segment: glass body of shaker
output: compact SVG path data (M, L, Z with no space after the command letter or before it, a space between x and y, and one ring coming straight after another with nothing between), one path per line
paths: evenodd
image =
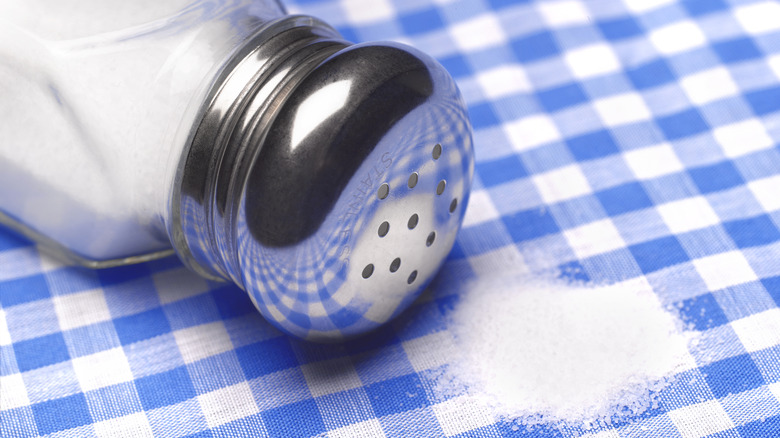
M65 256L86 265L99 267L125 263L169 253L171 245L164 225L174 170L186 141L186 131L191 125L216 73L247 38L265 24L286 14L282 6L274 0L204 1L183 0L95 1L8 0L0 3L0 201L2 221Z

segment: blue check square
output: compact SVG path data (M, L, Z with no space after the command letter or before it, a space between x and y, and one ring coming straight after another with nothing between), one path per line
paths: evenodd
M491 161L484 161L477 164L476 169L480 179L486 187L493 187L508 182L518 180L528 175L528 172L520 159L517 155L513 154L506 157Z
M62 333L59 332L48 335L14 343L13 347L19 371L23 372L66 361L71 358L64 339Z
M298 362L289 340L286 336L281 336L272 339L247 345L236 349L236 354L246 377L250 379L258 377L289 368L297 366Z
M117 267L99 270L95 271L99 277L100 281L103 286L109 286L131 281L148 276L150 273L148 264L132 264Z
M764 379L759 370L748 354L741 355L721 360L700 368L714 395L719 398L732 394L737 394L758 387L765 383Z
M420 377L414 374L413 374L390 379L366 386L365 390L376 414L379 417L427 406L428 404Z
M543 31L532 35L514 40L511 45L518 60L522 62L528 62L537 61L542 59L551 57L559 53L560 49L552 33L548 31Z
M7 308L16 305L47 298L51 295L46 279L43 275L34 275L32 276L9 280L0 283L0 305Z
M326 430L317 405L314 400L306 400L262 412L261 415L269 437L274 438L306 438L320 435Z
M630 246L629 250L633 256L643 273L647 274L668 267L689 261L689 257L676 238L672 236L668 236L650 241Z
M745 98L748 102L755 114L761 116L780 111L780 86L772 86L763 89L755 90L745 94Z
M165 372L152 375L135 380L135 384L141 404L145 410L150 410L175 404L196 396L196 394L186 367L179 367Z
M18 234L11 232L4 228L2 233L0 233L0 251L5 251L24 247L29 246L33 246L32 242Z
M439 59L439 61L446 70L455 78L467 76L473 73L473 70L465 57L459 54L452 55Z
M498 10L510 6L514 6L520 3L527 1L528 0L487 0L492 9Z
M578 161L582 161L600 158L618 153L619 151L618 147L611 135L606 131L602 130L570 138L566 143L574 156Z
M728 323L728 319L713 295L709 292L708 293L684 300L680 303L680 313L686 323L692 324L696 330L702 331Z
M400 22L402 27L405 32L412 35L427 32L433 29L438 29L442 27L443 22L441 16L436 8L430 8L417 12L401 15Z
M551 214L547 211L536 210L522 211L509 215L504 216L502 219L506 227L507 231L512 238L513 242L520 242L537 238L547 235L559 232L560 228Z
M641 184L637 182L631 182L595 193L606 212L611 216L615 216L629 212L646 208L652 207L654 204Z
M537 96L544 109L548 112L554 112L569 107L587 102L588 98L580 85L573 83L549 89L543 90L537 93Z
M725 190L744 184L744 180L737 169L731 161L724 161L719 163L694 168L690 168L688 172L701 193L704 194Z
M766 278L761 280L761 282L764 287L780 308L780 276Z
M749 422L737 427L737 431L744 437L776 437L780 436L780 415L771 417Z
M732 238L739 248L746 248L770 244L780 240L780 232L774 222L766 215L762 215L756 217L730 221L723 224L729 235Z
M494 110L492 105L488 103L470 106L469 113L472 124L475 129L494 126L500 123L499 119Z
M679 3L693 18L726 10L729 6L722 0L708 0L704 1L684 1Z
M658 59L627 70L627 74L634 87L640 90L644 90L666 84L676 80L676 77L665 60Z
M759 58L763 56L762 52L750 38L738 38L735 39L714 43L712 47L715 52L724 63L730 63L739 62L747 60Z
M210 294L213 298L220 316L225 320L245 315L250 313L257 312L247 293L234 285L224 285L224 286L213 289Z
M619 40L634 37L642 34L642 30L636 20L632 17L626 16L599 22L598 25L601 31L608 40Z
M80 393L74 395L47 401L33 405L32 407L39 433L43 435L52 433L81 426L92 422L92 418L90 414L84 394Z
M157 308L113 320L118 337L123 345L127 345L136 342L148 339L167 333L171 331L171 327L162 308Z
M709 130L710 128L696 109L691 108L683 111L656 119L656 122L668 140L676 140L705 132Z

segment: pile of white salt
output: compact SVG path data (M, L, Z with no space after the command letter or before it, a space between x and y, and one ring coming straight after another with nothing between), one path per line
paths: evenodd
M657 405L657 392L669 384L675 374L690 367L692 361L687 349L692 334L685 333L677 317L665 309L647 284L635 281L600 287L570 284L561 281L507 277L488 280L482 279L470 285L450 315L450 330L453 334L458 355L437 379L435 391L444 398L465 394L478 404L487 407L496 418L526 425L553 423L586 428L639 414Z

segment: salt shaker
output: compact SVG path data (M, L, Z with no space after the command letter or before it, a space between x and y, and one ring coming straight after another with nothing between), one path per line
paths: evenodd
M418 296L452 248L468 199L473 169L471 130L465 106L453 79L436 60L408 46L395 43L352 44L326 23L309 16L289 16L277 1L109 0L4 0L0 10L0 221L33 239L52 252L92 268L100 268L148 260L175 252L187 267L207 278L232 281L245 290L264 317L284 332L313 341L337 341L372 330L396 316Z

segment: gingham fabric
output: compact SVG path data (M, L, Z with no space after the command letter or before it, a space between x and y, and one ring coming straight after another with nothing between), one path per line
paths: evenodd
M780 3L774 0L709 0L677 2L658 0L521 1L517 0L298 0L290 9L322 17L354 41L389 39L410 43L438 58L456 78L468 102L475 131L476 173L465 225L445 266L426 294L391 324L367 337L342 345L311 345L280 334L261 318L246 295L234 286L207 282L184 270L175 258L99 272L62 265L41 255L35 245L0 229L0 436L231 436L312 437L564 436L588 434L598 437L780 437L780 40ZM682 318L700 333L699 345L690 352L694 365L659 395L659 407L635 418L596 431L512 428L459 397L442 400L431 389L431 374L447 364L446 349L453 344L444 319L469 277L495 274L496 260L513 261L533 271L558 269L580 279L606 284L639 277L652 285L663 303L679 307Z

